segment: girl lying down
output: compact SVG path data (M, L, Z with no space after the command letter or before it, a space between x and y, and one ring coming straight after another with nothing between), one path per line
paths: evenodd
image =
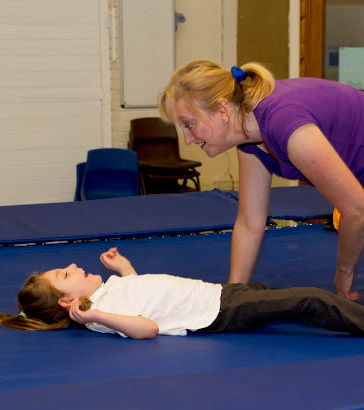
M88 273L74 263L65 268L54 269L43 273L30 275L18 295L19 315L0 314L0 324L10 328L28 330L50 330L85 327L91 330L106 333L115 333L124 337L139 338L153 338L159 334L184 336L189 331L224 332L243 332L260 326L268 322L278 320L294 320L332 330L346 332L359 336L364 336L364 307L356 303L327 291L316 288L299 287L283 289L270 289L259 283L222 285L164 274L148 274L138 275L128 259L119 254L117 248L112 248L100 255L101 262L109 269L118 272L103 283L101 276Z

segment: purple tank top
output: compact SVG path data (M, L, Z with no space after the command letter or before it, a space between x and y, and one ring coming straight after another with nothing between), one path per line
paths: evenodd
M259 148L254 144L243 144L239 146L239 150L256 155L271 173L289 179L298 179L310 183L293 165L289 160L287 150L288 139L295 130L306 123L313 123L317 125L343 160L364 187L364 93L353 88L333 81L309 78L297 78L299 79L276 80L276 87L272 94L260 102L254 111L263 140L278 159L276 159Z

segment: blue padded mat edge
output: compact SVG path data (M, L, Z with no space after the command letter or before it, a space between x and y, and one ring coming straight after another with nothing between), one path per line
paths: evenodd
M238 205L236 192L224 192L216 189L211 191L118 198L89 201L11 206L0 206L0 244L40 243L50 241L83 240L95 239L143 237L187 233L197 233L210 230L216 231L232 229L237 215ZM272 188L269 218L302 220L326 217L332 214L332 207L314 187L305 186L301 187Z

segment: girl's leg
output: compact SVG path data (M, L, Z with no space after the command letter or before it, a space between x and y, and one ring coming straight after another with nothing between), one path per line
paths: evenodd
M244 331L258 327L267 322L278 320L294 320L333 330L347 332L358 335L364 335L364 306L355 303L324 290L316 288L301 287L282 289L267 289L260 285L229 284L224 286L221 298L221 310L216 320L204 330L213 332L226 331Z

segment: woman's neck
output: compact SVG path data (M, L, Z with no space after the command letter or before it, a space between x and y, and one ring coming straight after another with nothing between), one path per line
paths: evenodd
M262 143L263 141L260 131L258 123L253 112L247 113L242 113L239 108L232 111L231 121L231 125L232 137L234 140L235 146L237 145L249 143Z
M243 131L246 139L245 143L261 143L265 141L263 141L259 126L254 114L252 110L251 112L247 113L244 114L243 125Z

